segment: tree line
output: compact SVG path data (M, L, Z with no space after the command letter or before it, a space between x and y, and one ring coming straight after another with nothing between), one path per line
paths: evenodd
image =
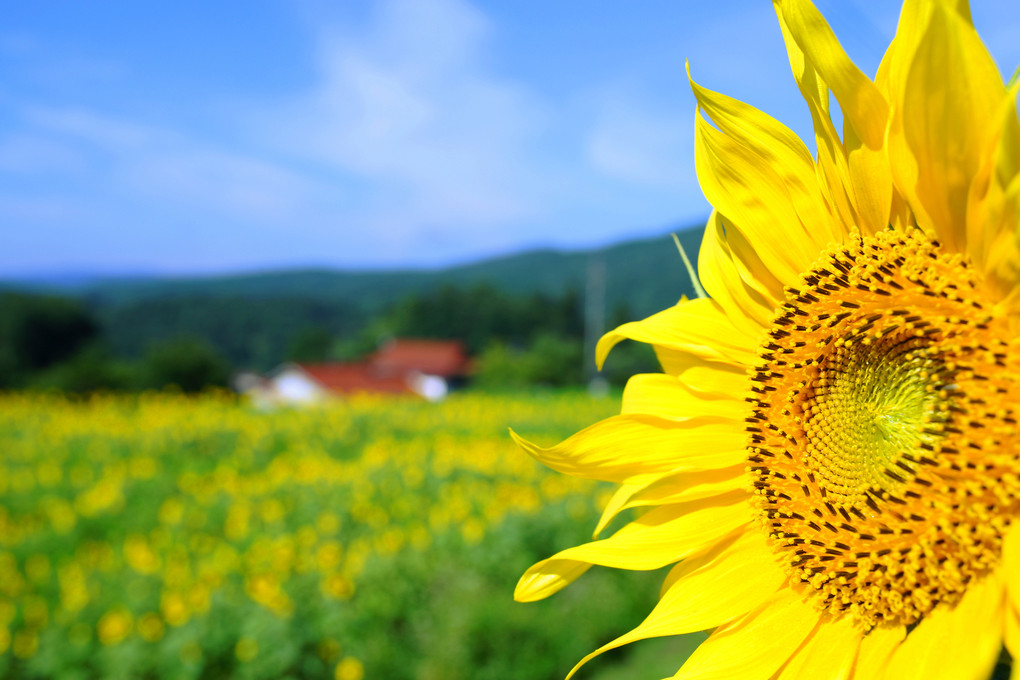
M591 357L583 357L583 300L577 290L568 290L559 295L507 293L487 284L466 287L446 286L429 293L411 295L371 317L351 302L288 297L245 298L182 296L110 305L63 297L12 292L0 293L0 389L51 388L74 392L158 389L172 384L188 392L226 384L235 369L268 370L286 360L312 362L360 359L391 337L459 339L476 359L475 384L493 388L535 385L565 386L583 384ZM634 371L655 370L654 356L645 347L623 347L611 357L606 377L617 384ZM629 310L620 304L609 316L611 325L631 320Z

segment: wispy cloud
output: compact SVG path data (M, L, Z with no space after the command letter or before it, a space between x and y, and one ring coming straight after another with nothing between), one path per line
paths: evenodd
M655 187L671 187L675 189L690 184L694 176L693 168L689 162L693 149L691 130L693 126L693 115L688 111L686 116L678 110L657 110L654 105L640 102L637 97L606 92L601 98L601 104L588 144L588 156L594 168L611 176L628 182Z
M367 27L357 34L348 27L329 26L318 31L318 81L305 92L298 93L275 109L255 114L258 134L273 143L278 152L319 164L320 169L341 179L367 182L369 195L347 203L352 228L372 229L394 237L392 247L409 250L434 246L437 231L480 247L489 227L521 220L542 210L544 189L542 164L537 157L545 119L544 105L522 85L497 75L486 63L486 46L493 28L479 11L461 0L392 0L379 4Z

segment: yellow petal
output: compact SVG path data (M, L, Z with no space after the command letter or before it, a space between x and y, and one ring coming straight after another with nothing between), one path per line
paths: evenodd
M1007 92L994 119L995 123L992 129L988 129L980 166L970 187L967 222L966 238L968 253L977 267L983 269L994 243L1001 232L1015 232L1016 221L1011 223L1002 203L1003 195L1018 174L1017 167L1020 162L1020 123L1017 118L1016 88Z
M776 170L750 150L711 126L699 113L695 118L695 164L699 182L707 199L723 217L728 226L740 231L758 253L763 263L778 280L792 286L818 257L819 245L802 229L799 217Z
M740 423L724 419L694 418L684 421L668 420L652 416L631 414L612 417L582 430L558 445L547 448L536 446L510 431L514 441L527 453L550 468L573 476L604 481L625 482L636 476L684 470L699 470L726 467L740 463L745 457L745 435Z
M760 335L763 328L769 327L778 305L777 299L783 299L779 293L780 285L770 274L766 281L760 280L760 275L751 274L751 265L739 262L727 240L722 220L717 211L713 211L706 228L698 258L699 276L707 292L743 330L753 335ZM772 291L766 286L773 286Z
M1017 117L1016 96L1019 84L1008 92L996 118L996 129L989 134L988 148L980 169L972 185L968 200L967 249L973 263L985 276L985 285L993 291L993 295L1004 302L1006 314L1015 317L1017 313L1016 291L1020 286L1020 236L1016 228L1020 220L1020 122Z
M596 348L596 362L601 367L613 346L626 338L685 353L704 360L745 365L754 361L758 338L751 336L737 328L712 299L697 299L680 303L640 321L627 323L606 334L600 339Z
M749 382L745 367L722 364L715 362L692 361L685 364L675 375L690 389L709 398L719 395L724 395L736 398L742 398L748 388Z
M761 532L753 530L744 533L733 541L701 556L687 559L675 568L675 579L648 617L637 627L588 655L575 666L568 678L589 660L607 651L638 640L701 631L721 625L747 613L767 600L785 582L786 576L774 562L774 556Z
M848 57L828 24L814 5L807 0L773 0L788 31L799 47L805 59L817 73L820 79L833 94L840 105L844 119L868 147L878 149L883 143L888 107L884 97L875 85Z
M716 630L705 642L700 645L674 677L681 680L729 680L737 678L749 680L770 678L792 655L818 623L820 615L814 608L802 601L800 596L788 588L784 588L749 614Z
M1006 535L1003 543L1002 566L1002 572L1010 602L1015 609L1020 610L1020 523L1014 522Z
M842 191L846 193L856 217L854 224L866 233L873 233L887 227L892 196L892 181L884 144L888 105L880 90L848 57L829 26L817 9L808 0L773 0L785 31L797 45L798 58L815 81L809 92L822 134L838 167L832 168L843 181ZM821 90L820 85L831 91L840 105L844 120L844 142L841 148L832 136L831 120L817 98L828 97ZM827 125L820 119L824 117L831 122ZM835 157L845 157L845 163Z
M729 394L708 394L696 391L674 376L666 374L637 374L629 379L623 392L621 414L648 414L669 419L679 419L700 416L716 416L740 420L746 416L747 403L743 401L744 390Z
M514 599L519 602L531 602L547 598L573 582L592 567L593 563L570 560L559 560L549 559L532 566L520 579L515 590Z
M1017 661L1016 660L1020 659L1020 615L1015 606L1008 602L1004 607L1004 628L1003 635L1005 646L1014 660L1014 674L1016 669Z
M893 627L880 627L871 630L861 643L858 653L853 676L856 680L872 680L881 676L881 671L885 668L889 658L905 637L907 629L903 626L895 626Z
M1002 640L1004 595L1002 580L994 573L973 584L956 607L939 606L924 618L892 655L884 677L890 680L985 680L989 677L998 657Z
M633 570L649 570L656 569L707 550L730 534L748 525L754 516L743 492L686 503L656 508L621 529L609 538L572 547L532 566L520 579L514 596L517 601L531 601L548 597L573 581L572 575L584 572L576 563L595 564Z
M693 91L700 106L722 133L753 153L778 173L788 197L800 219L797 225L786 225L787 229L805 228L804 236L813 240L820 249L829 243L841 240L846 232L827 210L818 188L813 158L804 143L786 126L748 104L702 87L691 79L688 65L688 76Z
M855 661L863 636L862 632L854 628L850 616L833 621L827 616L822 618L816 630L787 663L779 674L779 680L846 680L851 677Z
M623 485L616 491L605 508L594 532L594 537L598 536L619 513L631 508L687 502L721 494L746 487L745 466L743 461L740 465L725 468L701 471L685 471L659 476L650 476L650 479Z
M908 200L920 226L933 232L950 249L966 253L967 203L971 185L980 168L985 138L994 125L994 118L1005 93L998 69L967 17L942 2L934 2L927 12L919 12L926 24L910 26L894 63L890 65L892 86L901 88L893 92L893 113L888 133L890 160L897 187ZM919 34L913 49L908 40Z
M791 67L799 88L809 107L815 132L817 155L817 173L820 189L829 209L848 230L852 227L862 227L863 221L858 218L853 192L853 183L849 164L841 141L829 115L829 89L812 61L807 57L798 40L787 24L782 7L773 1L786 46Z

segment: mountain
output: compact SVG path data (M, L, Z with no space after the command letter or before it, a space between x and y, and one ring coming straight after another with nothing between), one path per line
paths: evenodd
M672 304L683 295L693 295L691 282L668 232L659 237L627 241L601 248L571 251L541 249L435 270L348 271L325 269L299 269L217 276L169 278L137 276L108 278L58 274L1 282L0 287L40 292L57 293L86 300L94 309L103 310L174 298L297 299L350 306L369 317L408 295L427 293L445 286L463 287L486 283L506 293L558 295L571 288L584 292L590 262L604 262L607 309L624 303L637 317L650 314ZM676 231L691 260L696 261L703 229L699 226Z
M85 273L50 273L0 284L9 289L76 299L99 327L102 343L114 356L129 360L143 358L161 346L191 338L207 343L234 366L266 370L312 346L327 357L332 342L332 355L355 356L371 350L379 340L392 333L417 334L426 337L458 337L478 353L496 339L520 344L541 333L581 339L587 294L602 288L606 325L644 317L674 304L682 295L693 296L691 280L669 233L658 237L628 241L601 248L575 251L535 250L437 270L349 271L321 269L287 270L212 277L164 278L133 275L114 278L92 277ZM696 261L702 228L678 229L678 237L690 257Z

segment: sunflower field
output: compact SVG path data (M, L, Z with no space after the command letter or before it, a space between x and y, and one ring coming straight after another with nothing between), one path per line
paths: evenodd
M551 473L513 446L506 426L546 445L615 410L614 400L558 393L523 396L460 394L440 404L365 397L316 409L259 412L224 393L192 397L161 393L73 400L59 395L0 395L0 678L333 678L344 680L367 678L559 678L587 651L635 624L655 597L660 576L596 570L554 605L513 603L513 586L527 565L585 537L608 490L596 483Z

